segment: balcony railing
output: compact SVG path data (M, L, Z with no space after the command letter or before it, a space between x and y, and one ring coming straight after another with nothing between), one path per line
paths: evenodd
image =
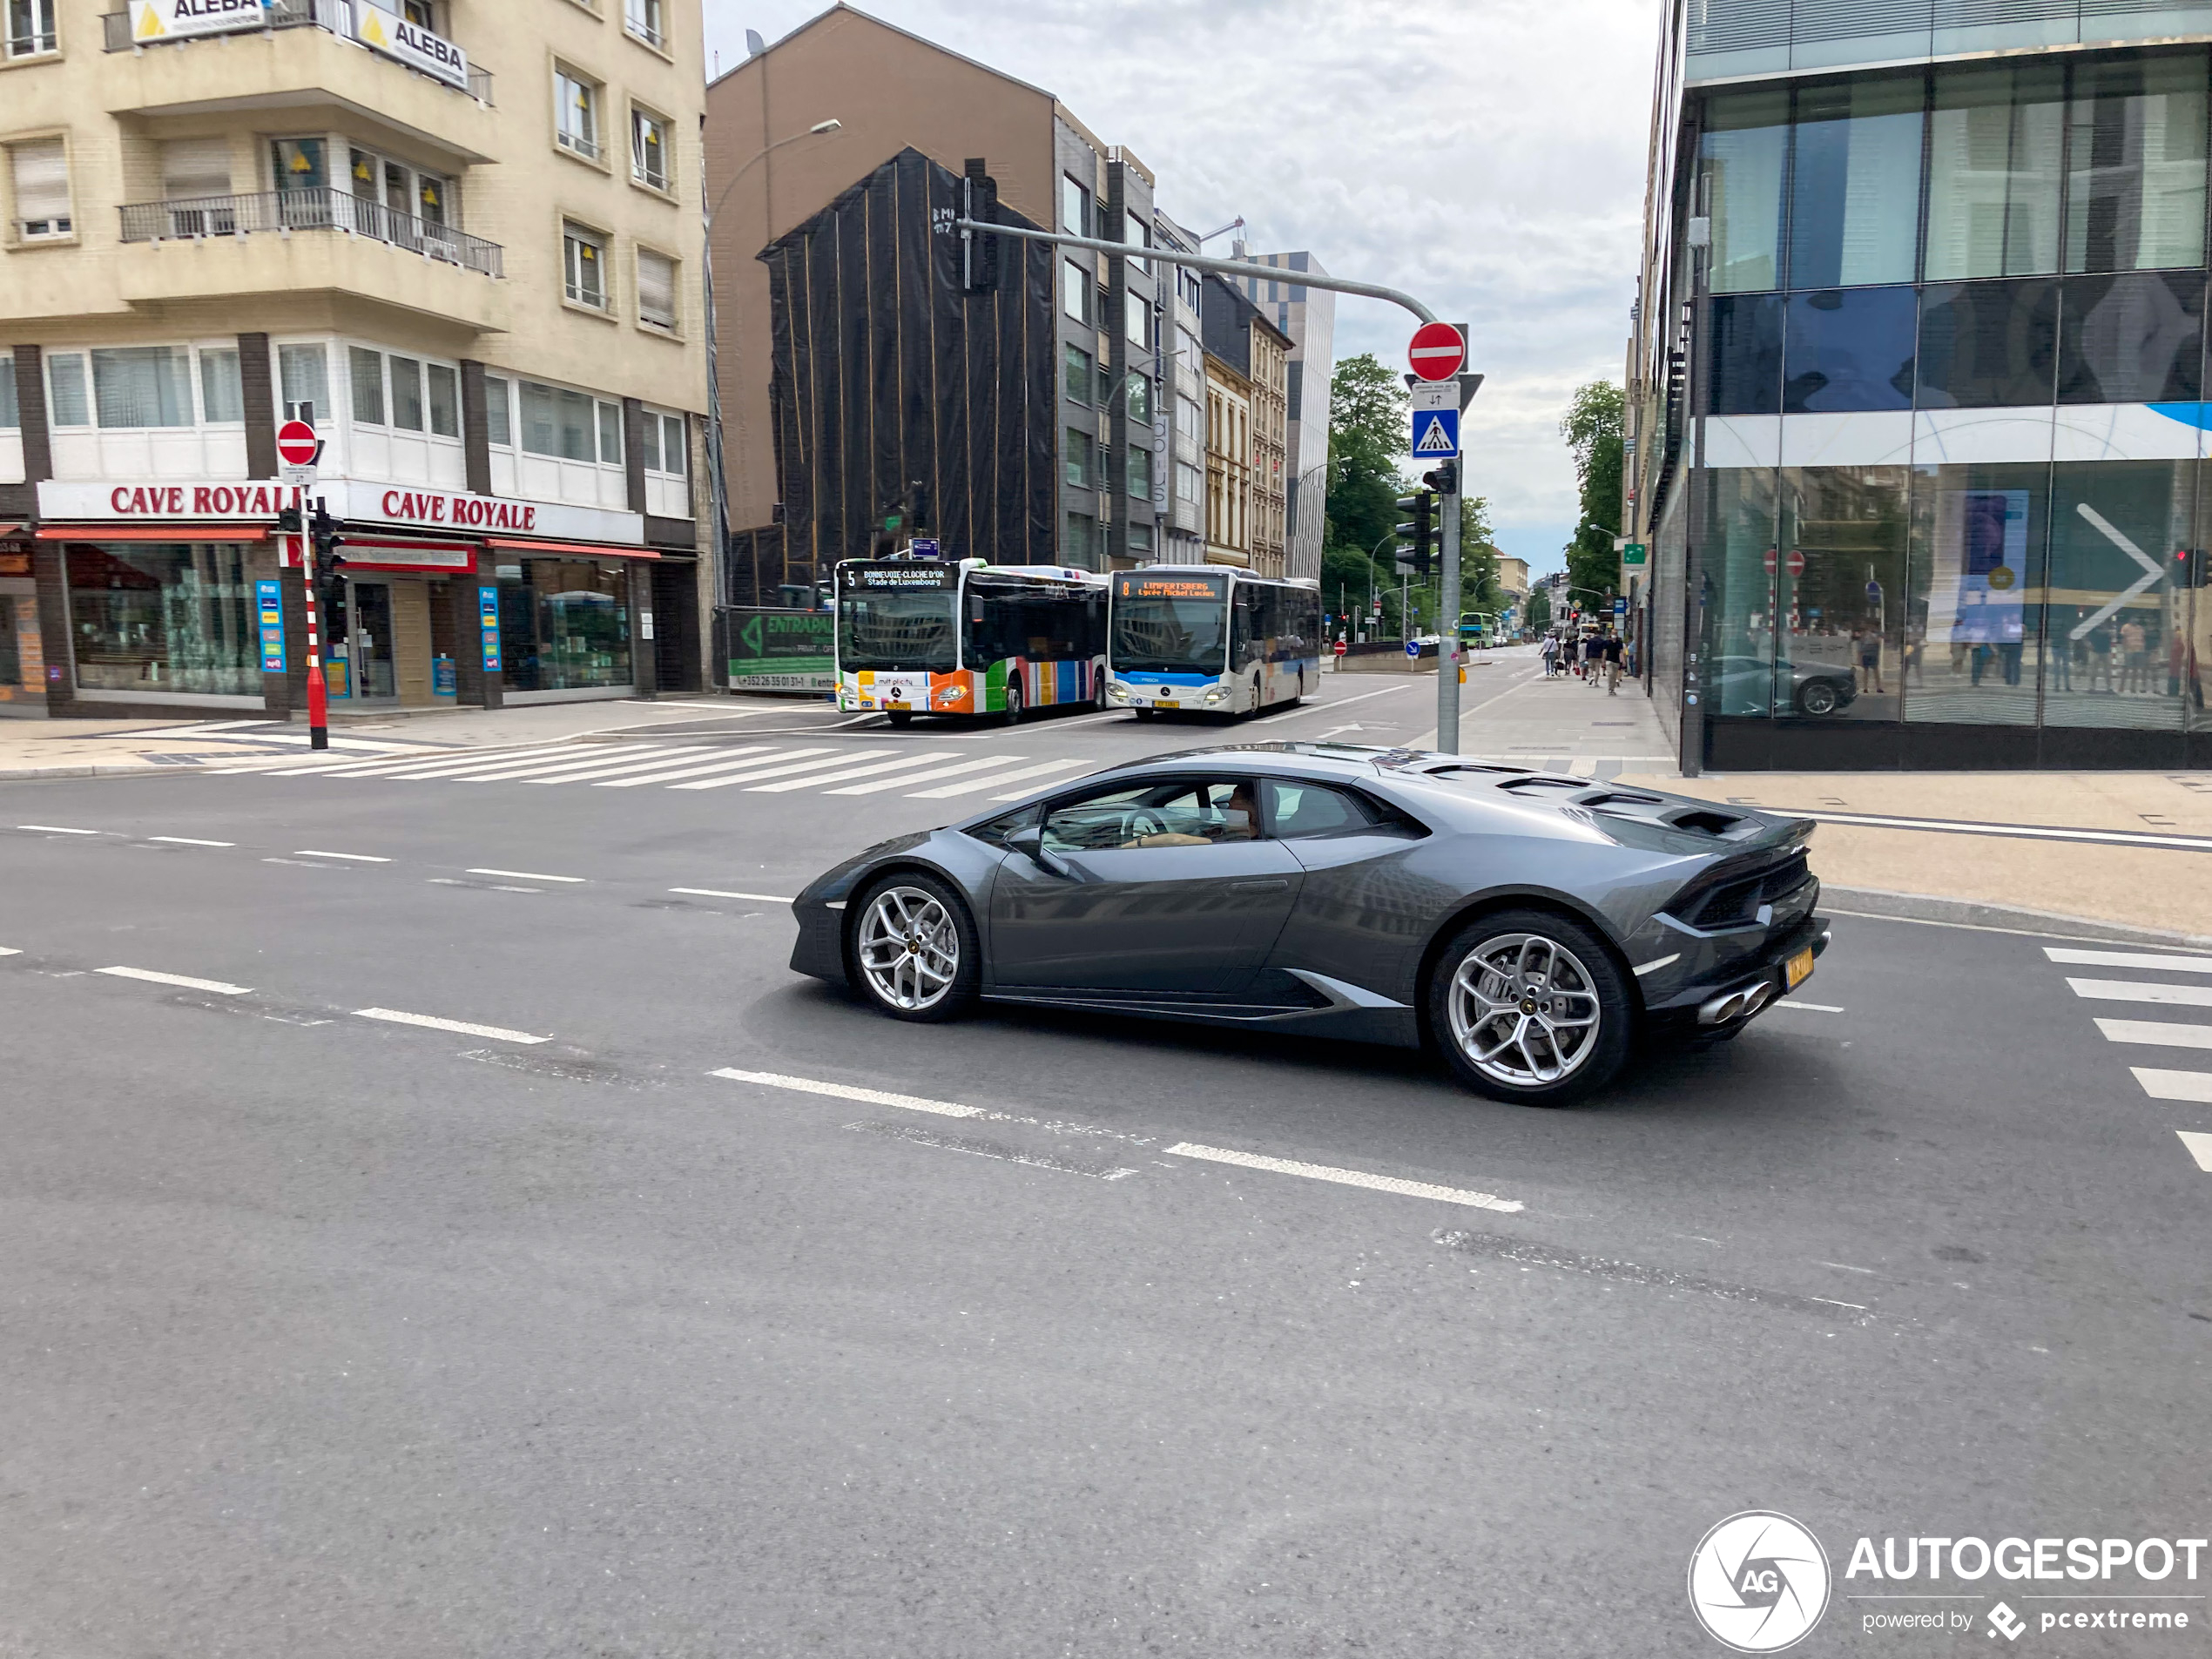
M260 31L314 26L350 40L357 40L352 0L266 0ZM226 37L222 31L141 43L132 37L130 12L126 10L102 14L105 50L112 52L145 45L186 44L194 40L219 40ZM491 72L472 63L467 67L468 94L487 106L493 105ZM440 77L425 74L425 78L439 80ZM258 32L249 30L231 32Z
M246 194L179 199L122 206L122 239L125 243L325 231L361 236L495 278L503 277L503 247L452 227L390 209L378 202L327 187Z

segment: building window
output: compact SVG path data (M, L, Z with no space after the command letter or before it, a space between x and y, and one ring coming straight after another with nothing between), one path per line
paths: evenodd
M1784 354L1783 413L1789 414L1912 408L1918 299L1912 287L1900 286L1792 294L1788 298Z
M620 465L621 460L619 405L598 401L585 394L524 381L522 384L522 447L526 453L563 460ZM607 453L600 453L594 435L605 436L610 441Z
M1090 489L1096 446L1092 435L1073 428L1065 430L1063 451L1065 480L1069 488Z
M2054 401L2059 285L2054 279L1932 286L1924 293L1916 366L1919 406L1925 408L2047 405Z
M62 428L83 428L91 426L91 408L84 380L84 359L82 353L49 354L45 359L48 383L49 419L53 426Z
M1152 401L1150 379L1143 374L1133 374L1129 380L1126 395L1126 405L1130 420L1136 424L1149 428L1152 423Z
M1762 91L1714 98L1707 106L1707 128L1702 138L1701 165L1711 226L1709 285L1715 293L1770 290L1781 287L1781 239L1787 153L1788 92Z
M1908 77L1864 78L1835 86L1804 88L1798 94L1792 166L1789 287L1803 289L1912 281L1919 229L1924 78L1917 72Z
M1133 288L1124 289L1125 308L1125 333L1129 341L1148 350L1150 347L1151 307L1148 300Z
M599 233L570 222L563 225L563 260L566 297L572 301L604 310L607 304L604 274L605 239Z
M395 354L388 359L389 368L391 423L397 429L419 432L425 429L423 395L420 361Z
M15 361L12 352L0 353L0 430L15 430L20 427L20 415Z
M166 543L71 544L65 551L69 606L78 685L94 690L259 697L261 689L259 644L243 545L229 543Z
M561 147L596 163L602 158L600 109L602 92L598 84L566 68L555 69L555 104L556 141Z
M658 50L665 44L662 0L625 0L625 28L632 36Z
M602 463L618 465L624 461L623 423L621 407L616 403L599 401L597 405L599 459Z
M2057 269L2064 109L2062 65L2046 60L1995 67L1937 71L1931 120L1928 232L1924 274L1928 281L2047 273Z
M2200 397L2200 360L2205 287L2197 275L2133 274L2070 278L2062 284L2057 400L2062 404L2194 402Z
M1091 236L1090 192L1071 177L1063 175L1062 193L1061 229L1067 233L1087 238Z
M1177 502L1197 507L1204 498L1200 469L1194 463L1177 462L1175 468L1175 492Z
M647 410L642 419L640 448L645 471L679 478L685 475L686 466L684 417Z
M502 377L488 376L484 383L488 442L502 447L511 447L514 442L511 424L509 382Z
M2202 51L2170 56L2077 64L2069 114L2066 270L2069 272L2113 272L2203 265L2206 172L2207 59Z
M434 435L457 438L461 435L459 417L458 378L455 369L444 364L430 363L426 368L428 396L429 428Z
M563 559L526 559L495 566L499 592L500 635L506 684L510 690L528 691L621 686L632 682L628 611L629 571L617 562Z
M1150 451L1132 445L1127 455L1127 493L1132 498L1146 501L1151 499L1152 456Z
M8 0L6 51L10 58L54 52L58 48L55 18L57 0Z
M314 421L319 415L327 417L334 413L328 394L327 358L323 344L282 345L279 348L279 380L286 418Z
M1200 407L1195 400L1178 397L1176 405L1176 430L1177 438L1195 450L1204 446L1204 434Z
M1097 521L1090 515L1070 511L1065 515L1062 556L1067 563L1087 569L1096 559Z
M671 191L672 155L670 141L670 125L666 118L634 105L631 111L632 175L636 181L659 191Z
M187 353L179 347L153 347L94 350L91 354L97 422L102 428L137 428L191 426L193 422Z
M357 424L383 426L386 422L382 361L380 353L354 346L348 351L353 421Z
M1131 523L1126 527L1127 548L1130 556L1141 559L1149 557L1154 548L1154 530L1150 525Z
M1093 361L1089 354L1076 345L1067 343L1063 347L1065 385L1065 395L1070 401L1087 407L1091 403L1093 394Z
M244 419L241 372L238 349L234 348L203 348L199 354L202 422L208 424L241 424Z
M1089 296L1094 285L1090 273L1072 260L1063 260L1063 311L1068 319L1089 327L1091 318Z
M1711 301L1710 414L1777 414L1780 408L1784 302L1779 294L1719 295Z
M64 143L60 138L17 144L10 149L13 177L16 226L20 236L26 240L62 238L73 234L73 223Z
M673 332L678 323L676 300L676 262L665 254L643 248L637 253L637 286L639 320L647 325Z

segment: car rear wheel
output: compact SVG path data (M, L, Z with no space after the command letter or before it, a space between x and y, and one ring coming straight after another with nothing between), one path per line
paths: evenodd
M974 1004L981 971L977 933L965 904L945 883L933 876L913 873L894 875L869 889L858 904L851 953L852 981L880 1011L901 1020L934 1023L959 1017Z
M1797 702L1801 711L1807 716L1822 717L1833 713L1838 706L1839 696L1837 687L1831 682L1813 679L1803 686L1797 694Z
M1521 911L1489 915L1464 928L1447 946L1430 981L1428 1009L1432 1030L1454 1074L1468 1087L1494 1098L1545 1107L1571 1104L1602 1088L1617 1074L1629 1052L1635 1001L1629 983L1598 937L1584 925L1548 911Z

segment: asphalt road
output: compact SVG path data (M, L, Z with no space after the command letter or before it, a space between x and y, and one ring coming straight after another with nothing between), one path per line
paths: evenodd
M900 1027L787 973L787 894L846 850L977 809L988 796L786 790L239 773L1 786L0 963L0 1655L1376 1656L1720 1653L1689 1615L1684 1569L1701 1534L1739 1509L1784 1510L1827 1542L1838 1602L1799 1652L1934 1652L1939 1640L1865 1634L1842 1565L1857 1534L2202 1535L2212 1299L2204 1269L2207 1184L2174 1132L2212 1130L2212 1106L2148 1099L2128 1067L2190 1062L2109 1042L2094 1017L2188 1015L2085 1000L2068 976L2188 985L2189 973L2061 964L2046 938L1844 917L1816 977L1735 1044L1651 1059L1591 1108L1532 1112L1467 1096L1417 1057L1343 1046L1033 1014ZM1420 723L1433 685L1344 679L1324 706L1219 731L1062 720L968 738L772 711L697 729L678 765L762 748L980 752L1091 764L1195 742ZM2066 1653L2202 1652L2198 1642L2080 1635ZM1444 1196L1345 1184L1328 1172L1412 1182ZM1285 1162L1306 1172L1221 1163L1204 1149Z

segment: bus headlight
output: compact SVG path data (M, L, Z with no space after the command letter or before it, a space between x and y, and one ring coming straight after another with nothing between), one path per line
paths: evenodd
M940 690L935 693L936 700L941 703L955 703L965 699L968 690L963 685L955 685Z
M1110 701L1125 703L1129 701L1130 694L1129 687L1123 683L1116 681L1109 682L1107 693Z
M1210 704L1217 704L1225 700L1228 695L1228 688L1217 685L1209 687L1204 695L1204 702Z

